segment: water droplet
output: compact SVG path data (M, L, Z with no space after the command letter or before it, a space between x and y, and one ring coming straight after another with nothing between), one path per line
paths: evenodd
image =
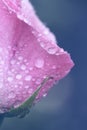
M45 46L46 45L42 42L40 42L40 45L43 49Z
M37 79L36 82L37 85L41 84L41 79Z
M36 40L39 42L42 40L39 38Z
M25 72L26 74L30 72L28 71L27 69Z
M17 65L20 65L20 62L17 62Z
M12 11L9 11L10 14L12 14Z
M32 31L32 34L35 34L35 31Z
M14 96L16 96L14 92L13 91L9 93L8 98L11 99L16 97Z
M58 51L56 54L57 56L61 54L59 53Z
M38 34L39 37L43 35L42 34Z
M18 88L18 85L13 86L16 88Z
M32 94L33 90L32 88L30 89L29 89L28 93L31 94Z
M54 69L56 69L56 66L54 65L51 67Z
M10 83L11 81L12 83L13 79L12 77L8 77L7 79Z
M28 23L28 22L25 18L23 19L25 23ZM29 25L31 24L29 21Z
M16 70L12 69L11 72L14 72Z
M15 64L15 60L11 60L11 63L12 65Z
M23 58L24 57L20 56L19 55L18 60L23 60Z
M32 81L35 81L35 78L32 78Z
M47 95L47 93L45 93L44 92L43 97L46 97Z
M27 59L24 59L25 64L27 61Z
M28 89L29 87L29 85L26 85L25 88Z
M0 82L0 88L3 88L2 82Z
M24 65L22 65L21 68L21 70L26 70L26 66Z
M2 48L0 46L0 52L2 52Z
M46 29L44 32L45 35L48 35L49 33L48 29L47 31Z
M48 48L48 50L47 50L49 54L55 54L56 52L56 48L51 47L53 48Z
M27 75L25 78L26 81L30 81L32 77L31 75Z
M4 113L9 111L9 108L4 107L0 107L0 113Z
M33 67L30 67L29 70L33 70Z
M22 75L18 74L16 75L16 79L18 79L18 80L22 78Z
M0 64L3 65L4 65L4 61L0 61Z
M37 59L35 62L35 66L38 68L42 68L44 65L44 60L41 58Z
M14 108L16 108L21 105L21 101L19 100L15 101L15 103L13 105Z
M22 81L17 84L22 85L23 85L23 82Z
M60 51L61 53L64 52L63 48L61 48Z

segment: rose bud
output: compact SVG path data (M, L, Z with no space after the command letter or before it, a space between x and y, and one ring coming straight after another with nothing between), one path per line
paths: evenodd
M7 117L15 116L24 117L29 111L32 105L34 104L44 96L46 95L49 89L53 86L56 81L58 81L68 74L74 64L70 57L70 55L65 51L57 45L56 39L54 35L39 19L35 13L35 11L32 6L30 2L27 0L0 0L0 113Z

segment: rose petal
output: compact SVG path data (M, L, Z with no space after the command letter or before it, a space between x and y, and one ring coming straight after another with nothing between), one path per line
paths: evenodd
M48 28L44 26L42 22L38 19L32 6L28 0L1 0L0 3L0 18L1 16L0 25L0 61L1 59L0 66L0 106L1 112L2 112L6 111L3 109L11 107L15 107L23 102L32 95L37 88L40 83L48 76L54 77L53 78L53 80L51 80L44 85L36 99L39 99L46 94L47 91L52 87L56 80L59 80L65 76L70 70L73 66L74 64L70 57L70 55L65 51L61 48L57 46L55 36L50 32Z

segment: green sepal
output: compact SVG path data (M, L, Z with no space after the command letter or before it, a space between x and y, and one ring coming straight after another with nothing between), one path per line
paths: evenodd
M36 91L35 91L31 97L28 98L30 99L28 99L24 102L18 107L16 108L12 108L9 112L5 113L5 115L3 116L8 117L14 117L19 116L17 117L21 118L25 117L28 112L29 114L30 109L34 104L35 99L38 94L40 90L46 82L50 79L52 78L50 77L46 77L43 81L38 87Z

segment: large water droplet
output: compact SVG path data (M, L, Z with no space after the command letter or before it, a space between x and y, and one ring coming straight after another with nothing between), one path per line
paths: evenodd
M44 65L44 60L42 58L38 58L35 62L35 66L38 68L42 68Z
M37 79L36 82L37 85L41 84L41 79Z
M0 82L0 88L3 88L2 82Z
M65 51L64 50L62 47L60 50L61 53Z
M13 91L9 93L8 98L11 99L16 97L14 96L16 96L14 92Z
M29 85L27 85L26 84L25 89L28 89L29 87Z
M16 79L20 80L22 77L22 75L21 74L17 74L16 77Z
M40 45L43 49L45 46L46 45L42 42L40 42Z
M22 65L21 68L21 70L26 70L26 66L24 65Z
M50 54L55 54L56 52L56 48L50 47L52 48L48 48L47 52Z
M42 34L38 34L39 37L43 35Z
M30 94L32 94L33 90L31 87L28 92Z
M21 102L22 101L19 100L15 101L15 103L13 105L14 108L16 108L20 106L21 104Z
M33 70L33 67L30 67L29 69L30 71Z
M12 77L8 77L7 79L10 83L11 81L12 83L13 79Z
M47 31L46 29L44 32L45 35L48 35L49 33L48 29Z
M22 61L20 60L23 60L23 58L24 57L20 56L19 55L18 60Z
M31 75L27 75L25 78L26 81L30 81L32 77Z
M44 92L43 97L46 97L47 95L47 93L45 93Z

